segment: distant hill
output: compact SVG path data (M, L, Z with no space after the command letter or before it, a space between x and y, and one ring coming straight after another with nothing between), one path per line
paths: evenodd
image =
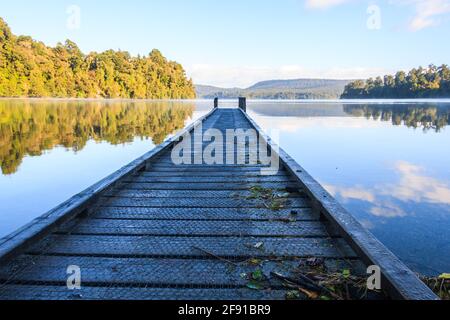
M224 88L202 85L196 85L197 98L201 98L210 99L216 97L227 99L233 99L241 96L245 96L249 98L260 99L336 99L340 97L344 91L345 86L351 82L350 80L309 79L295 79L293 80L271 80L259 82L245 89L237 88Z

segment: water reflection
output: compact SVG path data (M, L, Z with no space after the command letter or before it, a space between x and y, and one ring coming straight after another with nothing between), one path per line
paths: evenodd
M388 218L403 217L407 215L402 209L391 201L386 201L381 198L387 197L397 201L408 202L413 202L419 204L437 204L450 205L450 184L445 181L434 178L425 174L425 169L421 167L405 161L398 161L393 168L394 171L398 177L398 182L394 183L388 183L376 185L371 188L359 186L353 187L345 187L333 185L326 185L327 190L335 196L339 196L342 201L347 202L351 200L358 200L367 202L375 205L369 210L373 215Z
M450 139L449 123L450 103L439 102L421 103L387 103L376 101L370 103L290 102L283 103L257 102L250 104L250 113L267 133L278 129L282 147L331 193L336 197L338 201L379 239L415 271L432 275L450 271L450 150L448 146Z
M450 105L447 103L431 103L427 104L405 103L377 103L365 104L353 103L349 104L345 103L304 103L294 102L277 104L272 102L254 102L251 109L261 115L276 117L299 117L303 118L320 117L344 117L348 116L357 117L363 117L367 119L386 121L390 122L396 126L404 125L411 128L423 128L424 131L433 130L437 132L450 124Z
M67 101L55 100L43 101L21 100L0 100L0 159L2 174L9 174L16 173L25 155L40 156L44 151L52 149L57 146L62 146L77 151L82 150L91 139L97 142L105 141L114 145L132 142L136 137L145 138L151 138L155 144L159 144L170 134L184 127L186 119L192 116L195 107L194 103L168 102L138 102L116 101L111 102L97 101Z
M350 115L363 117L370 119L385 121L391 121L393 125L398 126L402 124L412 128L417 128L421 127L425 131L432 130L439 132L441 129L450 124L450 110L448 105L400 105L381 105L367 104L365 105L344 105L343 110Z

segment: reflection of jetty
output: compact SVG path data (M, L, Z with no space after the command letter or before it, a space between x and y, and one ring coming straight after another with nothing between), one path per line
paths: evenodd
M224 109L216 108L200 120L204 131L214 128L223 133L228 129L254 129L267 144L273 155L279 155L281 169L274 175L263 175L263 169L268 166L259 162L251 164L174 164L172 152L179 139L199 127L199 121L143 156L9 236L0 240L0 299L284 299L286 295L286 280L298 279L295 271L301 262L315 263L320 260L330 273L346 270L354 274L365 275L368 266L378 266L382 273L381 286L387 297L403 299L436 299L435 295L401 262L365 229L284 151L275 147L271 141L247 115L245 100L240 99L240 109ZM77 267L81 271L80 290L69 290L67 285ZM242 148L234 141L237 153L242 150L248 158L255 151L250 143ZM192 155L203 153L209 142L192 146ZM301 277L296 285L310 289L313 285Z

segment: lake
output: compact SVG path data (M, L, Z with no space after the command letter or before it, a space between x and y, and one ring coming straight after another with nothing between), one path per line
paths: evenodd
M248 112L266 132L279 134L281 146L331 193L366 227L416 272L432 275L450 271L450 129L450 101L249 101ZM2 99L0 105L0 237L10 233L143 154L210 110L213 101L163 101L31 100ZM235 101L225 101L220 106L235 106Z

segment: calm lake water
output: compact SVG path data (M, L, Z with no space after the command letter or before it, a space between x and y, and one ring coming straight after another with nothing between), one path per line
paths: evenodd
M450 271L450 127L450 103L441 101L413 102L296 102L250 101L248 113L269 133L278 130L281 146L334 195L346 208L387 246L415 271L431 275ZM0 161L2 173L0 177L0 237L8 234L136 158L208 111L213 103L209 101L164 102L24 100L0 100ZM236 102L224 102L224 106L236 105Z

